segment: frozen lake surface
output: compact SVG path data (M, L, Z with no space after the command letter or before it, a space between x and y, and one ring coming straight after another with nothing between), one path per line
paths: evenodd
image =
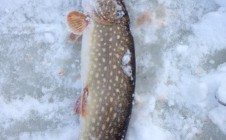
M137 65L137 81L134 107L126 140L226 140L226 106L221 105L218 101L226 103L226 1L220 0L124 0L130 16L132 33L135 41ZM70 1L56 0L22 0L18 1L8 0L0 0L0 117L0 140L74 140L78 137L79 127L79 119L73 112L74 100L81 92L80 69L80 57L81 45L79 41L70 41L70 32L66 24L66 14L74 9L80 9L79 0Z

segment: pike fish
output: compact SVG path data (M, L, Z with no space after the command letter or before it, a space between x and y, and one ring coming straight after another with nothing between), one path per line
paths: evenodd
M74 33L82 35L81 71L81 76L83 88L82 93L78 100L76 102L75 111L80 114L80 126L81 126L79 139L84 140L120 140L125 139L125 137L131 114L135 85L135 53L133 37L132 37L129 25L129 17L125 6L122 0L82 0L83 12L73 11L67 15L67 21L70 28Z

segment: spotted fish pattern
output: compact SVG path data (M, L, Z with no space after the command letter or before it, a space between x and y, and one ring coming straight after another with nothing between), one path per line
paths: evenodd
M80 139L85 140L120 140L125 138L126 133L131 113L133 100L133 96L135 88L135 56L134 43L129 26L129 17L123 2L119 0L96 0L96 7L91 17L93 24L93 26L90 38L91 43L88 54L89 68L87 74L87 80L84 88L88 95L85 100L85 105L83 113L81 116L81 134ZM129 53L130 55L124 56Z

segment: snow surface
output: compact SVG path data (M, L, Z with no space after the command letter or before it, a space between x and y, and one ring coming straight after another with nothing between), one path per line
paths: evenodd
M226 95L225 97L226 91L226 81L225 81L223 82L222 82L220 87L219 87L217 95L216 95L218 99L222 104L226 106Z
M127 136L127 140L226 140L226 107L217 102L216 96L223 102L226 98L225 88L226 83L226 0L158 0L154 1L148 0L124 0L126 4L131 20L131 27L135 42L136 49L137 69L135 101ZM81 50L79 42L74 42L69 39L70 32L67 28L66 21L66 14L74 9L81 9L81 0L76 1L32 0L22 0L18 1L8 0L0 0L0 70L0 140L52 140L60 140L64 139L73 140L77 138L79 133L79 118L73 114L74 101L80 92L82 85L80 78L80 56Z

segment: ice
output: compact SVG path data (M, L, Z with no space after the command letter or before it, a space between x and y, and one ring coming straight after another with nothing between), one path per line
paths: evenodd
M218 140L225 140L226 134L226 107L219 102L226 102L226 55L226 2L222 0L158 0L154 1L148 0L124 0L130 16L131 31L134 37L137 67L135 100L126 140L205 140L209 139ZM68 38L70 32L66 24L66 14L75 8L81 11L81 1L43 0L39 1L25 0L16 1L10 0L1 0L0 11L0 106L0 140L38 140L43 139L48 140L77 139L79 135L79 118L73 112L74 100L80 94L82 86L80 75L81 48L78 42L71 42ZM88 12L96 5L88 0L81 0ZM124 59L125 64L130 60L128 54Z

